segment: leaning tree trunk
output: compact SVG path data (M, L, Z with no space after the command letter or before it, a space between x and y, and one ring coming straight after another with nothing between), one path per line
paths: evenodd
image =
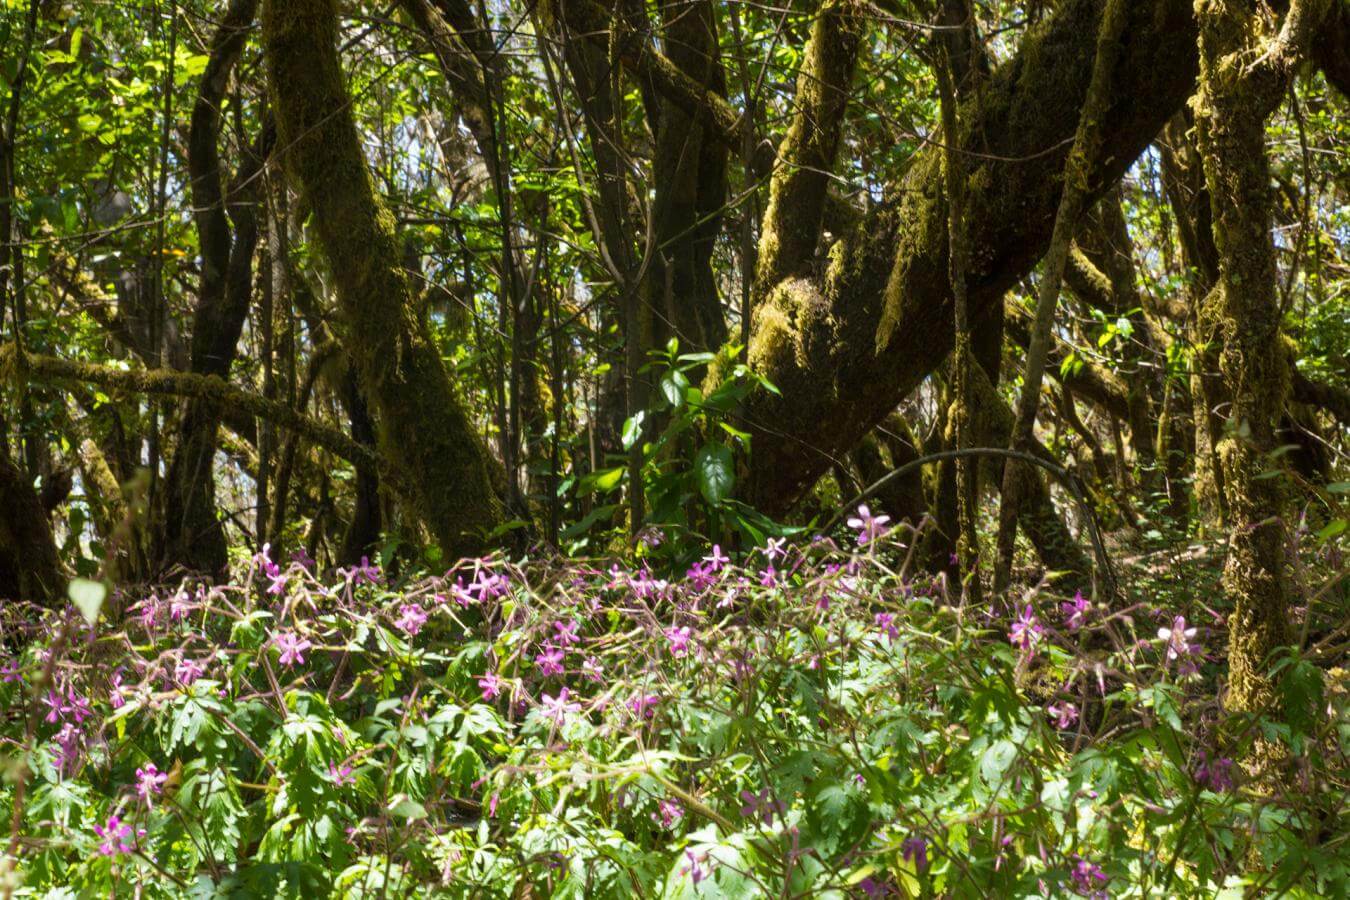
M480 552L486 534L503 520L503 506L492 485L488 454L450 380L404 271L393 219L376 193L361 147L337 51L337 9L334 0L266 0L263 13L263 39L279 139L290 172L314 216L318 242L333 274L340 313L346 324L345 340L364 393L377 413L380 451L412 481L419 515L448 558Z
M1214 239L1219 255L1219 278L1209 301L1222 343L1219 364L1230 399L1229 423L1217 452L1232 533L1222 581L1235 608L1230 619L1228 709L1258 712L1276 701L1276 690L1269 672L1271 652L1292 642L1284 564L1283 486L1281 480L1267 476L1277 464L1268 454L1277 447L1275 429L1289 393L1289 348L1281 334L1275 258L1271 236L1270 177L1265 151L1265 121L1284 95L1294 63L1326 5L1325 0L1293 3L1277 36L1263 8L1249 0L1204 0L1196 5L1200 26L1200 89L1196 102L1198 139L1212 205Z

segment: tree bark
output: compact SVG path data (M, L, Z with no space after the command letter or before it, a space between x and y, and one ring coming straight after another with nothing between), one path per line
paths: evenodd
M1268 455L1278 446L1275 431L1289 393L1290 348L1281 333L1275 257L1271 234L1270 174L1265 149L1265 122L1283 97L1294 65L1327 7L1326 0L1292 3L1279 32L1257 3L1246 0L1204 0L1196 5L1200 24L1200 90L1195 103L1198 141L1213 212L1214 238L1219 257L1218 280L1207 304L1212 310L1221 344L1219 366L1231 399L1227 426L1217 449L1232 532L1222 582L1234 606L1229 629L1229 683L1225 703L1230 710L1255 712L1274 704L1278 695L1269 670L1272 652L1292 642L1285 571L1284 484L1268 472L1279 464Z
M380 450L413 483L417 512L448 559L480 553L487 533L503 520L503 505L492 484L487 451L453 386L403 270L393 220L376 193L361 147L337 51L337 12L334 0L265 0L263 29L270 88L287 165L314 217L318 241L333 274L340 311L347 328L346 345L355 364L361 388L378 413Z
M781 389L782 397L767 393L750 401L744 423L754 436L750 499L772 514L783 514L840 451L853 445L948 355L952 345L952 303L947 265L946 206L941 193L940 147L925 149L892 194L900 199L881 206L831 247L821 277L785 279L756 313L750 351L751 363ZM963 147L977 137L981 152L969 171L972 263L968 277L972 326L976 331L1002 301L1002 295L1044 254L1061 188L1059 178L1090 77L1093 46L1103 0L1068 0L1050 22L1028 34L1018 55L993 73L979 101L962 105ZM1195 25L1189 1L1157 0L1130 6L1102 122L1102 152L1086 174L1085 198L1090 202L1115 182L1188 95L1195 74Z

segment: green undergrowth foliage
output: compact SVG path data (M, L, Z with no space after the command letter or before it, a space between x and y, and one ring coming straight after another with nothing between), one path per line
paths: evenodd
M13 825L5 892L20 896L919 897L1346 896L1346 679L1303 656L1281 656L1282 709L1251 720L1224 716L1218 697L1225 625L1213 611L1133 602L1115 608L1041 588L977 609L905 564L915 535L862 508L845 537L792 545L776 538L736 561L716 546L679 577L613 562L466 560L443 575L394 583L373 564L321 574L304 558L282 564L259 552L224 586L190 582L106 599L98 583L75 582L70 608L22 629L8 624L0 685L4 766L0 810ZM1244 775L1243 754L1257 737L1286 747L1289 765L1275 788Z

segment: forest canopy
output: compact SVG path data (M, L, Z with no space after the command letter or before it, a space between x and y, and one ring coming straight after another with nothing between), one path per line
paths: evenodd
M579 895L1080 896L1350 891L1345 842L1350 444L1350 3L1340 0L182 0L0 0L0 622L7 847L0 859L0 892L141 888L175 894L454 892L475 896Z

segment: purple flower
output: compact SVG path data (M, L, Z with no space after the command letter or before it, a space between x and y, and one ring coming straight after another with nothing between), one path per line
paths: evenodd
M17 657L10 657L0 669L0 681L7 683L22 682L23 678L22 670L19 661Z
M722 553L720 545L714 544L711 552L708 556L704 557L702 561L708 563L709 570L715 573L721 571L730 560L730 558Z
M760 574L759 584L763 587L770 588L775 587L778 583L778 574L771 562Z
M671 799L664 799L658 803L658 812L652 814L652 819L659 822L663 828L669 829L684 815L684 809L678 801Z
M69 710L62 695L57 692L49 689L43 698L43 702L49 707L49 711L45 717L45 722L53 724L62 720Z
M1065 730L1071 727L1077 721L1079 714L1078 708L1072 702L1064 701L1064 702L1047 706L1046 711L1052 717L1057 719L1056 724L1058 729Z
M144 830L134 833L131 827L125 823L116 815L111 815L104 826L94 825L94 832L102 841L98 849L99 854L108 857L131 853L135 848L131 842L136 835L144 835Z
M564 650L547 642L543 647L541 652L536 656L535 661L537 666L544 677L549 677L563 674L565 670L562 664L564 659Z
M276 632L272 639L273 646L280 650L279 662L283 665L291 666L305 663L304 653L314 645L309 640L301 637L293 631Z
M293 562L300 565L304 570L312 570L317 563L308 553L306 549L301 548L292 552L290 557Z
M482 696L485 701L494 699L500 695L501 689L503 682L497 674L492 672L487 672L478 678L477 683L482 692Z
M676 627L665 628L664 634L669 643L669 650L672 655L679 656L688 652L692 630L688 627Z
M1204 750L1199 752L1199 764L1194 773L1194 777L1197 783L1216 793L1221 793L1234 790L1235 786L1232 776L1233 759L1220 757L1210 761Z
M786 542L786 538L770 538L766 540L766 545L762 552L770 563L774 562L778 558L786 556L785 546Z
M846 524L851 528L859 532L857 539L859 546L865 546L879 539L889 531L888 523L891 517L884 515L874 517L866 503L858 507L857 516L849 518Z
M382 577L379 567L371 564L367 556L362 556L360 564L349 569L339 569L338 573L344 577L350 582L358 585L363 582L373 585L378 585Z
M705 868L710 854L695 854L693 850L688 849L684 852L690 863L681 869L681 876L688 876L693 884L697 885L710 874L710 868Z
M1074 856L1075 862L1070 872L1071 888L1077 895L1103 900L1109 896L1104 889L1109 879L1101 867L1078 856Z
M1010 642L1024 651L1029 655L1034 652L1039 643L1044 630L1033 611L1031 605L1027 604L1023 611L1014 622L1009 633Z
M168 777L166 773L160 772L153 762L136 769L136 780L135 790L138 795L149 807L153 808L153 797L161 793L162 788Z
M271 582L267 589L267 593L278 596L282 595L286 592L287 582L287 576L285 572L278 572L277 574L269 576Z
M403 604L400 608L400 615L394 624L401 630L411 637L418 634L427 621L427 615L420 607L414 604Z
M898 639L899 633L899 629L894 623L895 618L893 614L886 612L881 612L874 615L874 621L878 629L885 633L890 643L894 643Z
M694 564L687 569L686 576L690 588L695 592L701 592L712 586L716 580L713 571L700 562Z
M169 616L171 621L177 622L186 618L190 613L193 608L188 594L184 591L180 590L169 600Z
M742 790L739 795L743 804L739 810L741 815L748 818L759 816L765 826L772 825L774 815L783 815L786 811L786 805L780 801L776 800L768 788L764 788L756 794L746 790Z
M204 674L205 670L201 664L191 658L185 658L177 664L174 674L175 681L181 686L190 686Z
M346 764L340 765L330 762L328 769L330 779L336 787L340 788L355 783L352 766Z
M917 870L922 871L928 867L927 842L925 838L918 836L914 836L902 842L902 858L907 861L913 861Z
M67 722L53 738L56 745L53 761L59 773L66 775L73 773L80 760L83 749L84 736L75 725Z
M579 642L579 639L577 635L578 625L575 621L567 620L558 620L553 623L554 628L557 633L555 637L559 644L565 646Z
M562 687L556 698L545 693L542 697L543 716L553 720L555 726L560 727L564 724L568 715L580 710L580 704L568 702L570 694L568 688Z
M595 656L589 656L583 661L582 670L582 674L586 679L595 683L603 683L603 666Z
M1195 655L1200 652L1200 645L1189 643L1196 634L1197 629L1193 627L1188 628L1185 617L1179 614L1172 620L1171 627L1160 628L1157 633L1159 638L1166 642L1166 659L1170 661Z
M1072 631L1080 629L1085 623L1087 614L1090 609L1090 605L1079 589L1071 601L1061 603L1060 607L1065 619L1065 626Z
M651 694L635 696L627 701L627 707L636 718L643 720L650 720L654 714L655 707L661 699L659 695Z
M129 690L122 685L123 680L122 671L120 668L111 673L109 677L110 690L109 691L109 700L110 706L114 709L120 709L126 702L125 696Z

